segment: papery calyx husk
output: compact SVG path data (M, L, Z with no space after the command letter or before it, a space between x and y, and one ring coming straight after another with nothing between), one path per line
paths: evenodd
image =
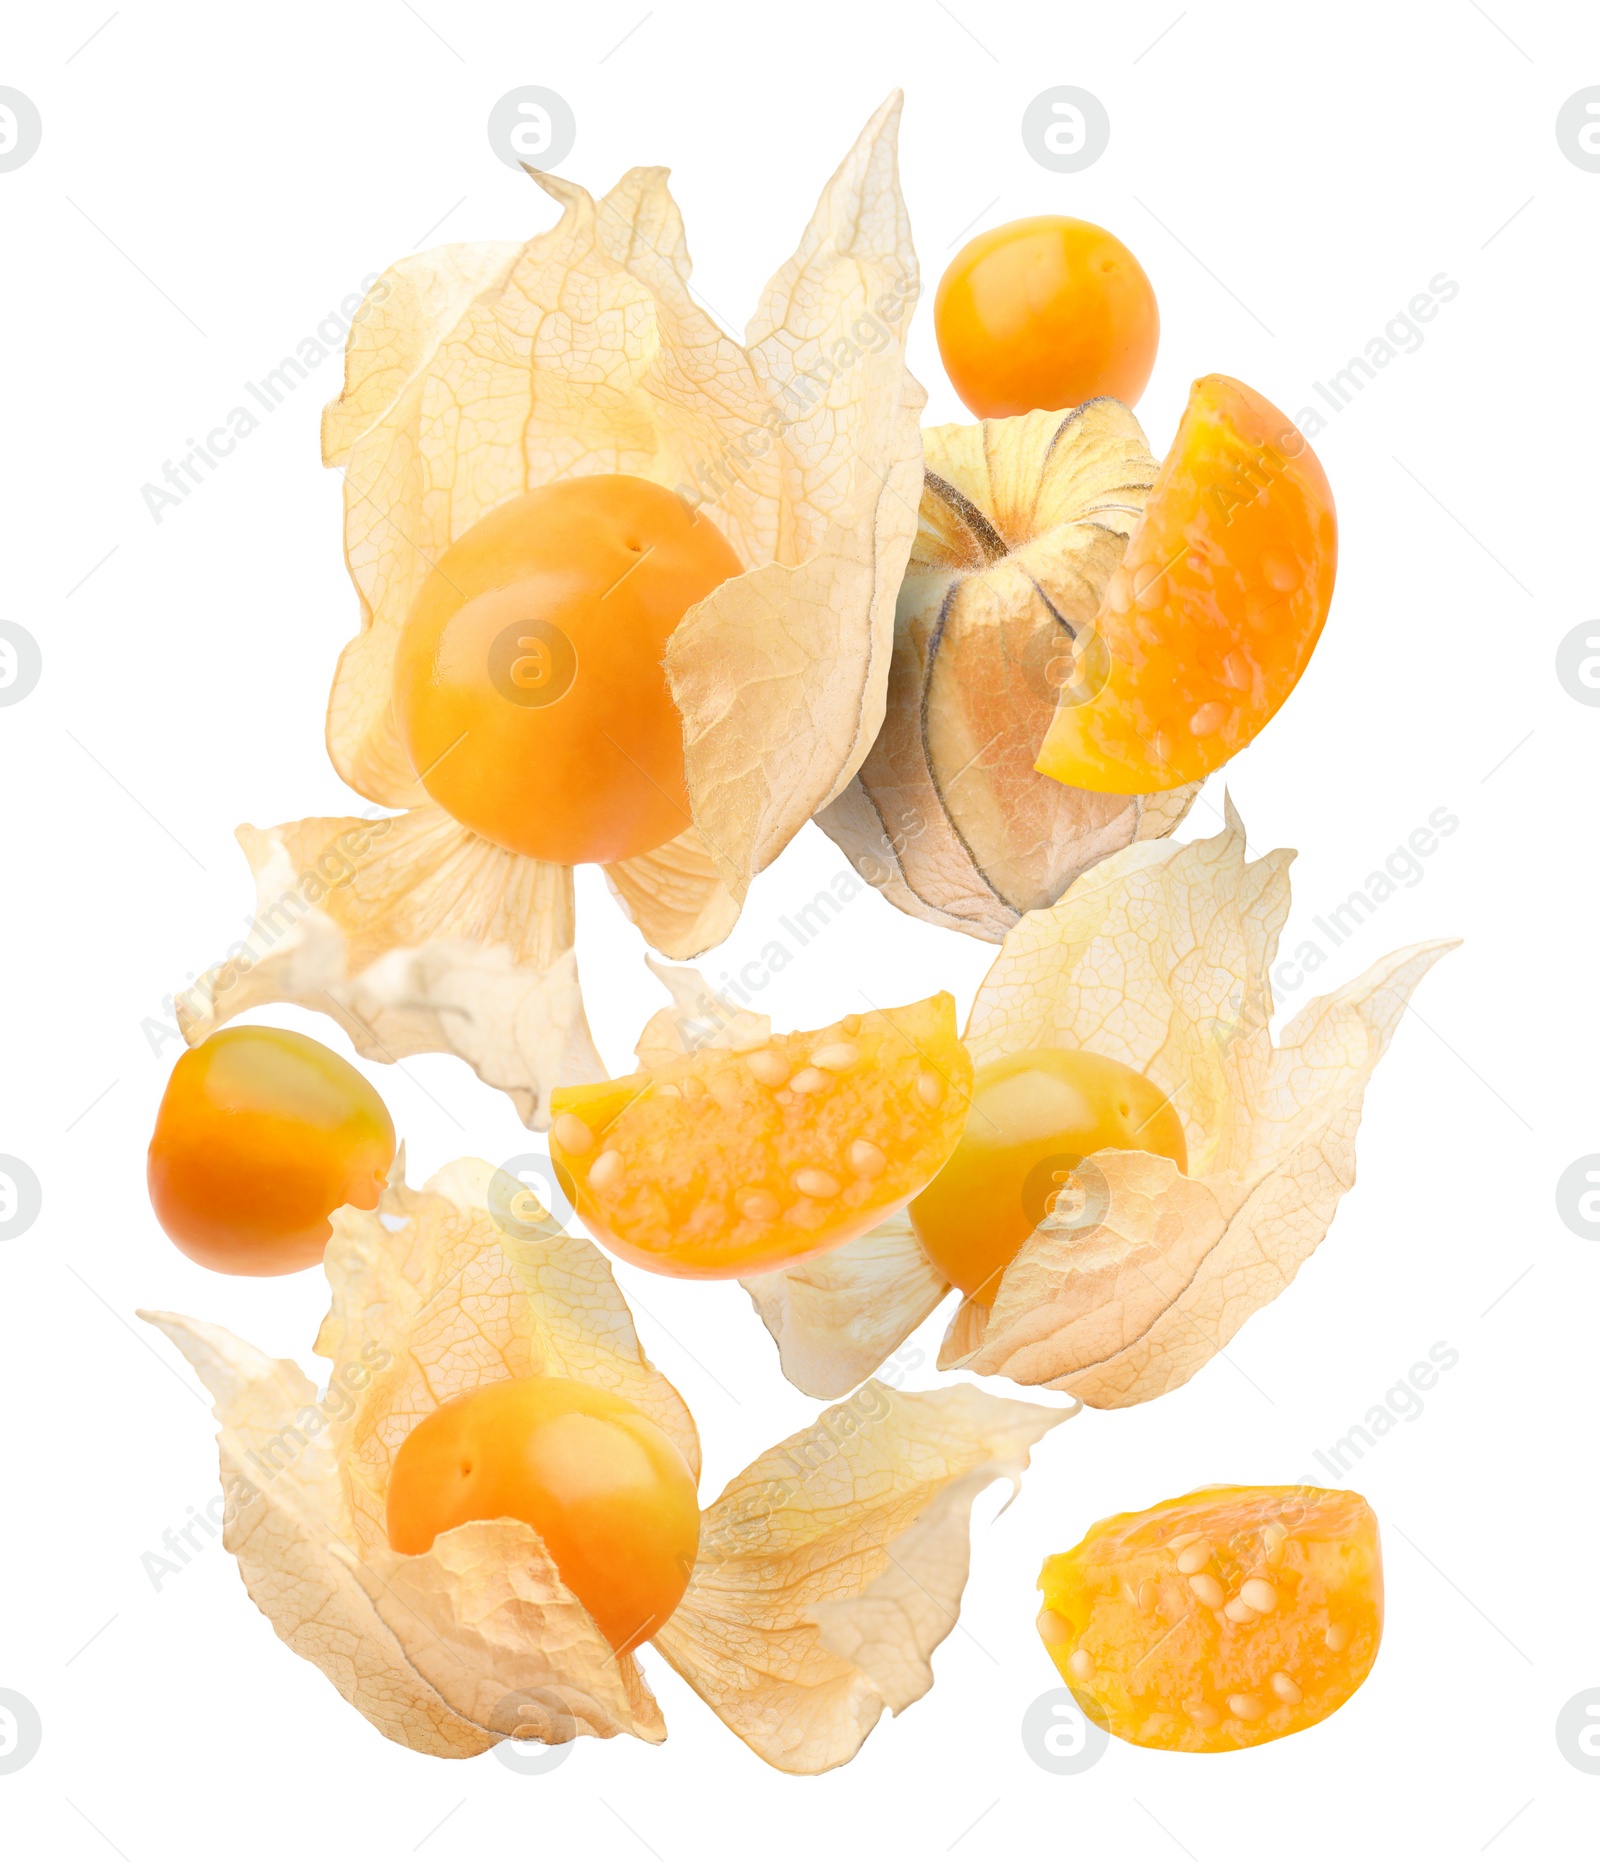
M817 819L869 880L903 911L998 943L1022 913L1052 904L1081 872L1132 842L1169 834L1185 816L1198 784L1140 798L1078 790L1039 774L1033 766L1058 701L1093 685L1103 648L1091 625L1153 484L1157 464L1131 411L1115 399L1097 398L1071 410L927 429L918 529L899 597L886 722L855 780Z
M874 1380L750 1464L703 1515L701 1555L684 1599L654 1644L741 1739L779 1770L810 1774L851 1758L886 1708L896 1715L932 1686L931 1653L954 1628L970 1562L969 1515L975 1498L998 1478L1018 1482L1034 1442L1075 1412L998 1398L967 1384L926 1392L900 1393Z
M897 93L875 115L823 192L796 251L768 283L742 343L720 329L692 296L684 227L662 168L633 169L602 199L550 174L535 177L563 206L557 225L525 242L451 246L399 260L374 285L350 329L344 390L324 413L323 460L344 469L345 549L363 623L340 657L328 706L327 747L341 777L392 816L377 845L370 819L302 822L242 831L266 912L286 890L308 929L252 935L188 993L183 1031L194 1040L248 1006L279 999L337 1013L369 1058L439 1050L460 1054L540 1127L551 1086L602 1078L577 994L571 871L505 851L459 825L428 798L406 758L390 699L395 649L416 593L446 547L501 503L553 479L616 472L652 479L704 507L746 567L686 613L668 646L667 676L682 717L692 820L669 844L606 869L614 894L650 944L670 957L691 956L728 936L750 880L854 774L883 722L896 596L915 524L923 395L902 360L919 278L896 168ZM340 861L353 836L365 850Z
M1125 1407L1178 1388L1222 1350L1247 1318L1282 1292L1326 1234L1341 1196L1355 1180L1355 1144L1365 1089L1419 981L1453 942L1431 941L1390 954L1332 994L1310 1000L1273 1041L1271 967L1290 903L1287 850L1252 861L1230 800L1223 833L1190 843L1140 842L1112 856L1078 880L1055 906L1026 915L1009 934L975 1001L964 1038L977 1067L1037 1047L1082 1048L1143 1072L1170 1097L1185 1126L1189 1173L1146 1152L1102 1151L1083 1162L1050 1213L1005 1269L990 1307L965 1299L950 1324L938 1364L1066 1391L1095 1407ZM784 1372L809 1395L834 1396L885 1359L949 1290L902 1223L888 1223L821 1260L744 1283L781 1351Z
M697 1477L701 1460L695 1425L677 1391L647 1360L605 1256L536 1207L521 1181L470 1158L448 1166L419 1191L393 1181L376 1211L337 1210L325 1263L333 1299L315 1346L333 1369L320 1391L291 1360L273 1360L221 1328L173 1314L143 1313L176 1343L214 1396L225 1503L224 1536L250 1594L283 1640L309 1660L387 1737L430 1756L466 1757L529 1729L546 1744L625 1733L659 1743L666 1725L634 1655L616 1656L531 1527L515 1520L475 1521L441 1533L428 1553L405 1557L388 1548L386 1486L400 1443L442 1401L509 1377L548 1374L598 1386L640 1409L676 1443ZM655 1644L738 1736L783 1770L817 1772L850 1758L886 1706L895 1713L931 1686L930 1653L953 1627L967 1570L970 1503L994 1479L1019 1479L1033 1443L1067 1413L960 1388L908 1396L874 1383L756 1460L702 1516L701 1551L686 1596Z

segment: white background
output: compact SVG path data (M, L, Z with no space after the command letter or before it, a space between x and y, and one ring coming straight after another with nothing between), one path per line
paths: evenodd
M1596 235L1600 180L1562 158L1553 130L1560 102L1600 78L1600 14L1573 5L1131 5L703 4L124 6L7 9L0 74L42 111L41 151L0 183L0 612L39 638L44 679L0 720L5 890L0 1146L38 1171L45 1213L0 1250L0 1682L38 1705L43 1750L0 1784L0 1843L14 1857L337 1856L852 1857L1033 1854L1557 1857L1591 1852L1600 1788L1556 1749L1557 1710L1600 1679L1591 1431L1599 1254L1558 1220L1553 1186L1572 1159L1597 1150L1591 795L1599 718L1557 684L1556 644L1593 612ZM232 828L351 807L321 748L328 675L358 612L339 557L339 481L318 467L317 418L340 367L331 360L159 526L139 493L371 272L424 243L522 236L554 220L553 204L491 154L484 123L496 98L528 82L560 91L579 123L564 173L598 190L635 162L672 165L704 300L737 330L872 108L904 86L903 178L927 285L911 344L932 420L963 418L931 341L931 285L969 231L1032 212L1081 213L1130 242L1160 295L1164 341L1140 417L1161 453L1196 373L1238 374L1292 413L1440 271L1460 293L1318 438L1343 528L1337 600L1311 671L1280 718L1227 775L1255 848L1299 847L1288 949L1439 807L1461 826L1317 977L1342 982L1392 947L1441 933L1467 940L1425 983L1368 1095L1357 1185L1299 1280L1186 1388L1137 1410L1079 1416L1043 1444L1018 1503L980 1502L963 1623L936 1655L936 1687L832 1776L795 1781L766 1769L646 1650L669 1743L587 1742L548 1776L420 1758L384 1740L275 1637L215 1544L156 1590L140 1559L216 1490L211 1419L186 1368L130 1315L137 1305L192 1311L309 1365L322 1281L228 1281L189 1265L161 1236L143 1194L143 1153L173 1048L155 1054L140 1024L235 938L252 894ZM1389 1628L1371 1680L1330 1722L1259 1750L1208 1759L1113 1747L1083 1776L1049 1775L1022 1748L1023 1710L1057 1680L1033 1633L1036 1568L1099 1517L1213 1481L1292 1481L1440 1342L1460 1361L1354 1471L1385 1531ZM740 1290L622 1273L648 1347L699 1418L710 1495L753 1454L810 1418ZM948 986L967 1004L990 948L910 921L870 893L774 981L760 1003L785 1028ZM407 1141L414 1181L464 1151L499 1160L533 1147L506 1104L453 1060L370 1068ZM580 952L597 1039L618 1069L660 995L596 874L580 875ZM1113 123L1107 155L1078 176L1038 167L1018 135L1027 101L1061 82L1094 91ZM726 955L744 962L844 861L812 828L763 877ZM930 1384L942 1316L925 1327L911 1385ZM1214 781L1183 832L1215 832L1222 787ZM282 1017L343 1048L330 1023Z

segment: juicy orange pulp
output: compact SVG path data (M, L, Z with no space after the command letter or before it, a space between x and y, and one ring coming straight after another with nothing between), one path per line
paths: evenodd
M568 1589L577 1597L615 1650L625 1652L653 1635L676 1609L692 1573L700 1537L696 1482L680 1450L659 1427L626 1401L579 1381L532 1375L484 1386L444 1403L414 1428L401 1444L391 1469L387 1500L387 1530L392 1549L405 1555L426 1552L438 1534L473 1520L520 1519L539 1535Z
M221 1030L179 1057L167 1082L148 1153L147 1178L152 1206L165 1232L189 1258L217 1271L254 1277L294 1272L320 1262L331 1231L328 1214L342 1205L375 1208L395 1155L395 1130L384 1103L365 1077L334 1052L306 1035L271 1028L248 1026Z
M944 993L907 1007L849 1016L825 1030L772 1037L754 1049L706 1048L657 1068L599 1085L559 1088L552 1097L551 1157L589 1233L626 1260L666 1275L715 1279L764 1272L829 1250L864 1233L925 1185L955 1146L965 1117L972 1077L971 1063L956 1034L953 999Z
M984 1305L992 1305L1003 1270L1044 1217L1083 1159L1104 1149L1139 1150L1170 1158L1182 1171L1188 1167L1183 1127L1169 1099L1144 1075L1120 1063L1084 1051L1051 1048L1011 1055L977 1069L965 1130L950 1160L908 1207L913 1228L930 1260L962 1291Z
M1280 708L1304 671L1329 610L1335 580L1337 528L1331 488L1313 451L1287 417L1255 391L1223 375L1196 381L1176 437L1092 628L1109 656L1109 673L1086 703L1060 703L1035 764L1040 772L1080 788L1123 794L1158 792L1202 778L1249 744Z
M981 419L1072 407L1098 396L1112 396L1132 406L1142 393L1152 371L1159 339L1159 314L1151 283L1132 253L1109 232L1088 222L1059 215L1022 219L978 235L960 251L942 276L935 298L935 331L944 368L963 403Z
M1377 1522L1365 1499L1354 1493L1305 1487L1214 1486L1098 1523L1075 1549L1046 1560L1039 1581L1045 1600L1038 1627L1048 1651L1086 1716L1130 1743L1172 1750L1219 1751L1260 1744L1313 1725L1339 1708L1364 1681L1374 1662L1382 1631L1382 1572Z
M742 567L711 521L664 487L628 475L597 475L550 483L494 509L453 543L430 572L408 616L396 653L393 682L394 712L411 762L429 795L461 824L512 852L566 864L619 861L659 846L691 826L683 757L681 718L669 694L662 661L669 637L686 611Z

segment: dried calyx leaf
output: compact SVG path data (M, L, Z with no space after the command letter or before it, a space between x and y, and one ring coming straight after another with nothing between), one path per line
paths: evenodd
M386 1737L438 1757L470 1756L532 1725L546 1743L625 1732L658 1743L667 1730L633 1655L616 1655L532 1528L514 1519L470 1522L441 1533L428 1553L402 1557L387 1544L386 1489L400 1444L441 1402L508 1378L550 1374L601 1388L643 1412L677 1444L695 1475L701 1466L696 1428L675 1388L648 1363L604 1255L529 1207L522 1184L476 1160L460 1160L419 1191L391 1183L377 1211L338 1210L325 1262L333 1298L315 1347L334 1367L322 1392L292 1362L270 1359L224 1330L173 1314L142 1314L176 1342L214 1396L225 1500L224 1535L251 1595L286 1643L312 1661ZM967 1517L974 1494L994 1478L1019 1476L1032 1443L1064 1414L963 1389L904 1397L873 1384L755 1462L702 1517L701 1554L682 1606L655 1640L706 1701L769 1761L791 1771L822 1771L853 1754L886 1704L895 1712L930 1686L929 1655L953 1625L967 1566Z
M527 1124L548 1126L547 1097L555 1085L606 1077L585 1018L573 946L573 890L571 869L515 856L470 833L432 805L389 817L313 818L264 831L246 825L237 831L257 885L256 909L248 934L229 958L175 997L179 1028L193 1045L230 1019L266 1003L289 1002L333 1016L367 1060L395 1061L419 1052L454 1051L488 1084L508 1092Z
M1190 1171L1143 1152L1100 1151L1081 1165L1066 1193L1005 1269L991 1307L965 1300L950 1324L939 1365L1064 1390L1099 1408L1132 1405L1182 1385L1226 1345L1247 1317L1281 1293L1326 1233L1341 1194L1352 1185L1363 1094L1419 980L1452 943L1431 942L1394 953L1333 994L1310 1001L1273 1042L1270 967L1290 905L1287 851L1248 861L1243 829L1230 804L1222 834L1182 845L1143 842L1111 857L1075 883L1054 907L1029 914L1017 924L978 993L964 1038L977 1066L1043 1046L1085 1049L1143 1072L1171 1099L1184 1124ZM920 1278L888 1224L822 1263L748 1284L792 1380L812 1395L835 1395L899 1344L932 1305L927 1274Z
M687 1594L655 1644L687 1681L761 1758L785 1771L813 1773L844 1763L857 1751L886 1706L896 1714L933 1684L929 1656L954 1626L969 1564L968 1518L976 1495L998 1478L1019 1479L1035 1441L1071 1413L994 1397L968 1385L903 1395L874 1380L751 1464L704 1514L701 1554Z
M784 1376L808 1395L829 1400L846 1394L877 1369L943 1300L950 1286L924 1252L903 1210L856 1240L797 1266L740 1281L779 1348Z
M1169 834L1187 811L1198 785L1141 798L1078 790L1037 774L1034 763L1058 701L1103 679L1103 650L1091 624L1152 486L1157 465L1130 410L1104 397L1071 410L929 429L924 435L925 470L918 529L899 599L886 721L857 778L818 820L871 882L911 915L997 942L1022 913L1049 905L1089 866L1133 842Z
M652 1068L690 1052L709 1047L749 1051L762 1045L771 1035L771 1018L730 1004L710 989L697 969L663 964L646 954L646 966L671 993L674 1002L651 1017L634 1048L640 1068Z
M291 946L253 934L242 959L202 978L188 1024L196 1035L249 1004L329 992L363 1052L379 1059L427 1049L460 1053L539 1126L551 1084L597 1077L572 973L571 885L563 871L485 843L429 804L401 742L391 698L396 645L416 594L444 550L496 506L553 479L614 472L655 480L705 508L747 568L686 614L668 649L668 678L682 718L693 819L672 842L607 869L614 893L649 943L671 957L689 957L727 937L751 879L852 776L882 723L896 592L913 532L923 395L902 361L918 273L895 163L898 93L875 115L825 190L797 251L769 283L743 345L719 329L691 297L685 232L662 169L633 169L602 200L553 175L535 177L563 206L559 223L525 243L454 247L403 259L380 277L351 328L343 393L324 414L324 461L345 467L345 551L362 606L362 629L341 654L328 707L328 751L341 776L376 804L409 811L388 830L387 856L362 863L349 911L327 908L349 945L341 949L319 924ZM275 832L293 850L354 824L305 822ZM247 844L258 873L272 849Z

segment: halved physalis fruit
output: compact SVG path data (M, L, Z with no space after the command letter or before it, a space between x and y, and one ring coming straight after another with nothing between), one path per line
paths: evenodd
M662 1274L699 1278L736 1277L792 1264L861 1236L923 1187L955 1148L966 1117L972 1083L972 1065L956 1033L953 998L944 992L912 1005L846 1017L824 1030L778 1035L743 1049L709 1047L631 1076L595 1085L558 1088L552 1098L551 1154L568 1195L590 1233L624 1259Z
M1121 794L1160 792L1204 777L1250 743L1288 698L1316 646L1333 595L1338 532L1331 489L1314 452L1289 419L1257 392L1226 376L1210 375L1195 382L1174 442L1094 623L1092 649L1104 669L1104 682L1080 703L1081 688L1066 686L1036 762L1040 772L1077 787Z
M1306 1487L1215 1486L1099 1522L1075 1549L1047 1559L1038 1582L1046 1600L1037 1625L1051 1657L1086 1716L1129 1743L1168 1750L1221 1751L1256 1745L1305 1729L1335 1712L1365 1680L1377 1654L1384 1616L1378 1523L1366 1501L1355 1493Z
M539 1375L504 1380L458 1395L431 1412L404 1438L393 1461L386 1499L386 1527L392 1549L410 1556L428 1552L438 1534L474 1520L518 1519L537 1531L564 1581L620 1655L653 1635L674 1613L695 1565L700 1527L696 1482L682 1452L666 1433L635 1406L611 1393L571 1379Z
M950 1281L981 1304L992 1305L1003 1273L1029 1235L1047 1219L1087 1156L1106 1149L1136 1150L1167 1157L1182 1171L1188 1167L1182 1122L1166 1094L1143 1074L1119 1062L1080 1049L1042 1048L1004 1057L976 1070L971 1106L961 1140L946 1165L909 1206L911 1224L925 1253Z

